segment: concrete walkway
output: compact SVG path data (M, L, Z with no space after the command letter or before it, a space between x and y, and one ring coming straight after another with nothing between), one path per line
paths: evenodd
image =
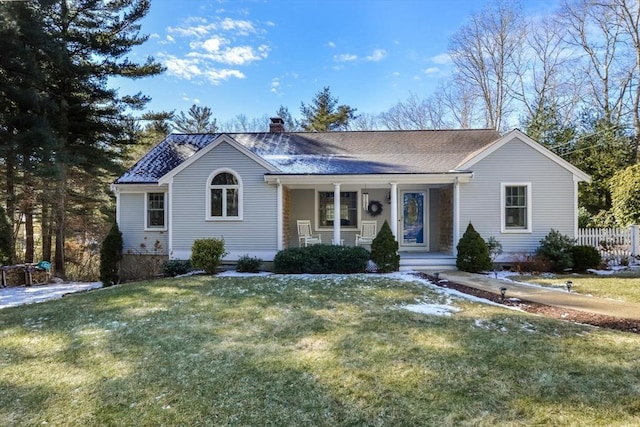
M491 278L481 275L452 270L450 271L440 272L439 278L463 285L491 292L500 295L500 287L507 287L505 298L517 298L546 305L575 310L628 319L640 320L640 304L630 303L609 299L588 296L556 289L517 283L509 281Z

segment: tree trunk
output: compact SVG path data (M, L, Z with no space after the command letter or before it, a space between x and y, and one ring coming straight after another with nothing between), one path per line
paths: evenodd
M49 206L47 201L42 201L42 218L41 222L42 244L42 259L47 261L51 261L52 247L52 231L50 213Z
M65 255L64 251L65 235L65 211L66 189L66 171L63 171L56 189L55 214L56 225L55 240L55 253L54 266L55 272L57 277L65 278Z

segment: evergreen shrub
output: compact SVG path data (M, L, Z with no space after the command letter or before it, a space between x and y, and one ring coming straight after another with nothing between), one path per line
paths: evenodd
M250 273L258 273L263 261L261 258L255 257L251 257L247 254L240 257L237 262L236 269L237 272Z
M572 267L573 266L572 253L572 249L575 244L575 240L567 236L562 234L558 230L551 229L548 235L540 241L540 245L535 253L549 260L552 272L561 272Z
M214 239L199 239L195 240L192 246L192 251L191 262L194 267L203 270L208 274L215 274L222 261L223 257L227 255L224 246L224 239Z
M400 257L398 253L398 243L393 235L393 234L387 221L385 220L379 232L372 242L371 247L371 259L376 265L378 270L377 271L381 273L386 273L400 270L399 269Z
M469 272L475 273L491 269L492 265L491 258L487 244L478 232L474 228L470 222L468 226L457 246L457 253L456 266L459 270Z
M188 273L193 268L190 260L180 260L176 259L174 260L168 260L163 263L163 272L165 276L170 277L174 277L178 275L182 275Z
M4 208L0 205L0 264L5 265L9 265L13 264L13 232Z
M312 245L314 246L288 248L278 252L274 259L274 272L282 274L299 274L303 273L318 274L333 274L331 273L343 274L360 273L365 272L367 262L369 258L369 252L365 249L361 247L350 247L330 245Z
M114 223L109 232L102 243L100 253L100 279L105 287L112 286L120 282L119 271L119 264L122 259L123 243L122 233L120 231L117 223Z
M588 269L592 268L594 269L600 267L602 260L601 256L598 250L592 246L580 245L576 245L571 248L571 252L573 264L573 270L577 272L584 272Z

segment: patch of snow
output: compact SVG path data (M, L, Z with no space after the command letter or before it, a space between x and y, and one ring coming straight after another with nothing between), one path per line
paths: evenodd
M451 305L435 304L421 303L423 304L413 304L402 306L401 308L417 313L433 315L449 316L453 313L460 311L460 309L456 307Z
M260 277L273 275L274 273L269 272L247 273L241 273L234 270L228 270L217 274L217 276L222 277Z
M102 282L91 282L89 283L69 283L27 286L0 288L0 308L12 307L26 304L37 303L49 300L60 298L67 294L85 291L87 290L101 288Z

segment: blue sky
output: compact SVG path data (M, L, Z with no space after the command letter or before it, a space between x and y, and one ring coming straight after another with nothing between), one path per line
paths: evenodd
M380 113L413 94L426 98L451 72L447 51L448 40L467 20L472 13L480 11L487 2L480 0L368 0L282 1L254 0L240 1L152 0L150 12L142 23L142 33L150 35L148 42L133 51L131 57L140 61L150 54L168 68L161 76L131 81L119 80L111 83L123 93L141 92L152 97L148 110L186 111L194 103L211 108L215 117L224 122L242 113L249 118L273 115L280 105L287 106L294 117L299 117L300 102L308 103L326 85L341 103L357 108L359 113ZM551 0L525 0L525 14L541 13L555 2Z

